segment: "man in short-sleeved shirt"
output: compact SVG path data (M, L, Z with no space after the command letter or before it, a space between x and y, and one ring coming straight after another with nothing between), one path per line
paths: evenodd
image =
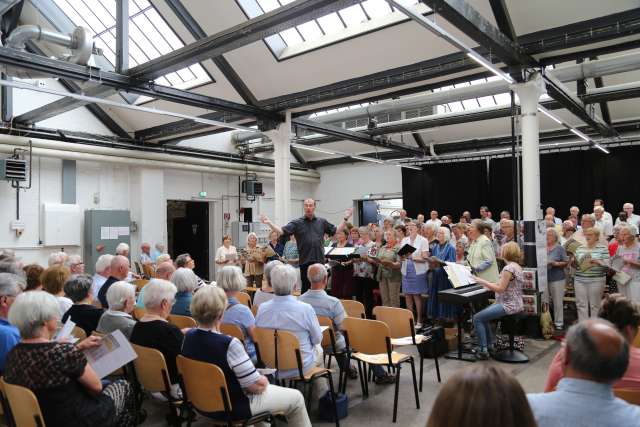
M326 219L315 216L315 200L307 198L304 202L304 216L293 220L283 227L280 227L271 222L265 215L261 215L261 221L273 230L287 237L292 234L295 236L299 253L299 263L302 282L302 292L306 292L310 286L307 276L307 271L309 266L314 263L324 263L324 234L332 236L338 231L342 229L351 216L352 211L350 208L345 212L344 221L337 227L326 220Z
M17 328L9 323L7 319L9 310L15 299L22 291L22 286L24 286L24 279L16 275L9 273L0 273L0 374L4 371L7 354L20 342L20 334Z

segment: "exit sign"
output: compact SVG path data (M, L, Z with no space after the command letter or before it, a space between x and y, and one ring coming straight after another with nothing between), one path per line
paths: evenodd
M207 196L207 192L205 191L200 191L199 193L199 197L203 198Z

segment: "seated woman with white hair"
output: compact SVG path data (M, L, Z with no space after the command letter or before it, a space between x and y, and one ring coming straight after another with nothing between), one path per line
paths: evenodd
M107 292L107 300L109 304L109 309L104 312L101 317L97 326L96 331L103 334L111 333L116 330L120 330L129 340L132 330L136 323L131 314L135 306L135 298L136 286L124 281L119 281L111 285Z
M58 302L54 296L42 291L31 291L17 296L9 312L9 322L19 329L22 341L8 353L4 375L5 382L29 388L37 397L46 425L76 427L91 425L96 427L107 426L135 426L133 389L126 380L118 380L103 388L101 381L87 360L82 350L99 345L100 339L92 336L77 345L52 340L60 320Z
M221 334L219 329L227 306L227 297L220 287L205 287L194 295L191 306L191 310L199 328L190 330L185 336L182 353L185 357L203 362L215 364L225 373L232 409L231 419L244 419L263 412L284 413L289 426L312 426L306 410L304 399L300 391L269 384L268 380L256 370L239 339ZM206 414L214 418L219 417L226 420L225 414L220 412Z
M178 381L179 377L177 371L176 358L180 353L184 336L182 331L176 326L168 322L167 318L175 301L177 290L175 285L168 281L160 279L152 279L145 287L145 292L143 298L146 313L135 325L131 333L130 342L142 346L156 349L162 353L166 362L172 387L172 396L176 398L180 396Z
M171 310L171 314L187 316L191 316L190 306L194 290L198 284L198 277L191 269L182 267L176 270L172 275L170 280L177 287L177 293L175 298L175 302Z
M264 268L263 279L261 288L257 290L254 296L253 301L253 305L258 306L262 303L271 300L274 296L273 289L271 285L270 274L274 267L278 265L284 265L280 260L274 260L267 263Z
M222 323L236 325L241 329L245 338L245 345L247 352L254 363L257 359L253 336L255 325L255 319L251 311L248 307L237 300L237 294L241 291L246 288L246 280L240 268L236 266L225 266L219 272L217 276L217 285L225 291L228 301L228 307L225 311Z

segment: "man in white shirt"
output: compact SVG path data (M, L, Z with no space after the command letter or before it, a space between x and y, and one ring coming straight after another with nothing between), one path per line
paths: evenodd
M151 246L150 244L145 242L146 243L142 243L141 248L141 252L139 256L139 260L142 265L147 264L152 264L153 262L151 258L150 249L151 251Z
M595 207L599 206L603 208L604 214L604 218L610 222L612 225L613 223L613 218L611 214L605 210L604 202L603 199L595 199L594 202L594 213L595 211Z
M635 206L631 203L628 202L623 204L623 211L627 214L627 218L626 223L633 225L637 228L635 229L640 229L640 216L633 213L634 207ZM617 225L621 222L618 217L615 222L615 225Z
M431 225L433 226L435 231L437 232L442 223L440 219L438 219L438 212L434 210L430 212L430 218L426 223L427 225Z
M111 274L111 269L110 265L114 255L106 254L100 256L96 262L95 269L96 272L93 276L93 281L91 289L91 292L95 300L97 301L99 291L102 286L107 280Z
M598 227L603 234L606 239L609 236L613 235L613 223L606 218L604 214L605 214L604 208L601 206L594 207L595 223L596 227Z
M554 218L553 219L554 224L559 225L563 224L561 219L555 216L555 208L551 207L548 207L546 210L546 215L550 215Z

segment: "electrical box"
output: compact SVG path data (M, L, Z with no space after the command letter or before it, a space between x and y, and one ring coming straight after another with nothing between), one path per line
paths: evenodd
M27 164L26 160L9 158L7 159L0 159L0 179L8 181L27 181Z
M250 222L248 223L235 221L231 223L232 233L232 244L239 248L245 248L248 234L252 232L257 234L258 239L258 246L265 246L268 242L268 237L271 230L269 226L260 222Z
M92 274L95 273L95 264L99 256L106 254L115 254L116 246L120 243L125 243L130 245L130 211L126 210L96 210L93 209L84 211L84 250L83 257L85 264L85 271Z
M258 195L262 195L263 191L263 183L253 180L243 180L241 186L242 192L250 196Z
M70 204L63 204L43 203L43 214L42 218L43 232L42 241L44 246L54 246L58 247L71 246L80 246L82 242L82 213L80 205Z

